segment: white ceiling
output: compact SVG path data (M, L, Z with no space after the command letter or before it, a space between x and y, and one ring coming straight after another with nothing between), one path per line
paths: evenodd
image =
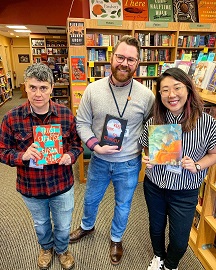
M51 26L33 25L24 25L28 28L27 29L31 30L31 33L38 34L65 34L66 32L66 27L62 26ZM16 38L16 36L19 36L20 38L24 37L28 37L30 33L18 33L13 30L6 27L6 24L0 24L0 35L12 38ZM13 35L9 34L11 33L15 34Z

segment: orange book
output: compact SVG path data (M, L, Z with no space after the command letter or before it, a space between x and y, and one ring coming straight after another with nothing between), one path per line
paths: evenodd
M145 0L138 2L140 4L137 6L135 1L127 0L123 0L122 2L123 8L122 6L123 12L123 18L124 20L139 21L148 21L148 0Z
M198 5L198 9L199 21L201 23L216 23L216 1L211 1L199 0L197 1Z

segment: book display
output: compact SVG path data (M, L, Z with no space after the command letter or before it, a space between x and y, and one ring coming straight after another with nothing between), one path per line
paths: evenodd
M6 102L12 98L12 90L7 77L5 73L5 70L3 66L3 62L1 58L0 59L0 107Z
M30 34L31 57L31 63L35 63L40 62L46 63L52 69L55 82L53 92L51 96L52 100L60 104L64 104L70 108L70 101L69 78L68 55L67 35L42 35Z

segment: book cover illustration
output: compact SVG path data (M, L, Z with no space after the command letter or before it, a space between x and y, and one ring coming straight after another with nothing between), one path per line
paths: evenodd
M71 60L72 78L72 82L85 82L86 80L85 62L85 57L83 56L71 56Z
M216 1L197 0L198 5L198 9L199 21L201 23L216 23Z
M174 21L179 22L198 22L198 17L197 4L196 0L173 0L173 11Z
M151 125L148 127L149 139L149 153L150 163L155 164L165 165L169 164L174 165L179 165L181 164L182 154L182 129L180 124L168 124L166 125Z
M118 147L118 149L120 149L122 144L125 133L126 128L127 124L127 120L120 118L107 114L105 120L102 133L100 144L101 146L106 145L117 145Z
M79 105L84 92L86 87L86 85L72 85L72 104L75 105Z
M137 5L138 2L133 1L129 0L124 0L122 1L123 5L123 16L124 20L139 21L148 21L148 0L144 0L140 1L139 0L139 5Z
M148 7L149 17L149 21L161 21L172 22L173 20L173 7L172 0L161 1L155 0L148 0Z
M208 65L208 62L206 61L201 61L197 63L193 76L193 81L196 87L201 88L202 83L204 79Z
M69 22L69 32L70 46L79 46L84 45L84 22Z
M216 92L216 67L215 67L211 75L209 82L207 86L207 90L214 92Z
M37 160L36 163L38 165L46 165L59 163L60 160L63 154L62 134L61 125L59 124L51 124L47 125L33 126L33 130L34 142L39 146L38 150L41 154L42 155L41 159Z
M105 20L123 20L122 7L122 1L118 0L89 0L90 14L90 19Z

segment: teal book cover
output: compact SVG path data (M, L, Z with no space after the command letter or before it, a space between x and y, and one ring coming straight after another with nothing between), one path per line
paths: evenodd
M151 125L148 127L149 141L149 153L150 163L153 164L168 165L166 164L175 165L179 165L181 164L182 154L182 129L180 124L167 124L165 125Z
M36 161L36 165L46 165L59 163L60 160L63 154L62 134L61 125L59 124L48 124L50 125L45 125L33 126L33 128L34 142L39 146L37 149L41 154L41 159L40 159Z
M158 22L160 21L165 22L173 22L173 7L172 0L161 1L153 0L148 0L148 7L149 17L149 21L153 21Z

